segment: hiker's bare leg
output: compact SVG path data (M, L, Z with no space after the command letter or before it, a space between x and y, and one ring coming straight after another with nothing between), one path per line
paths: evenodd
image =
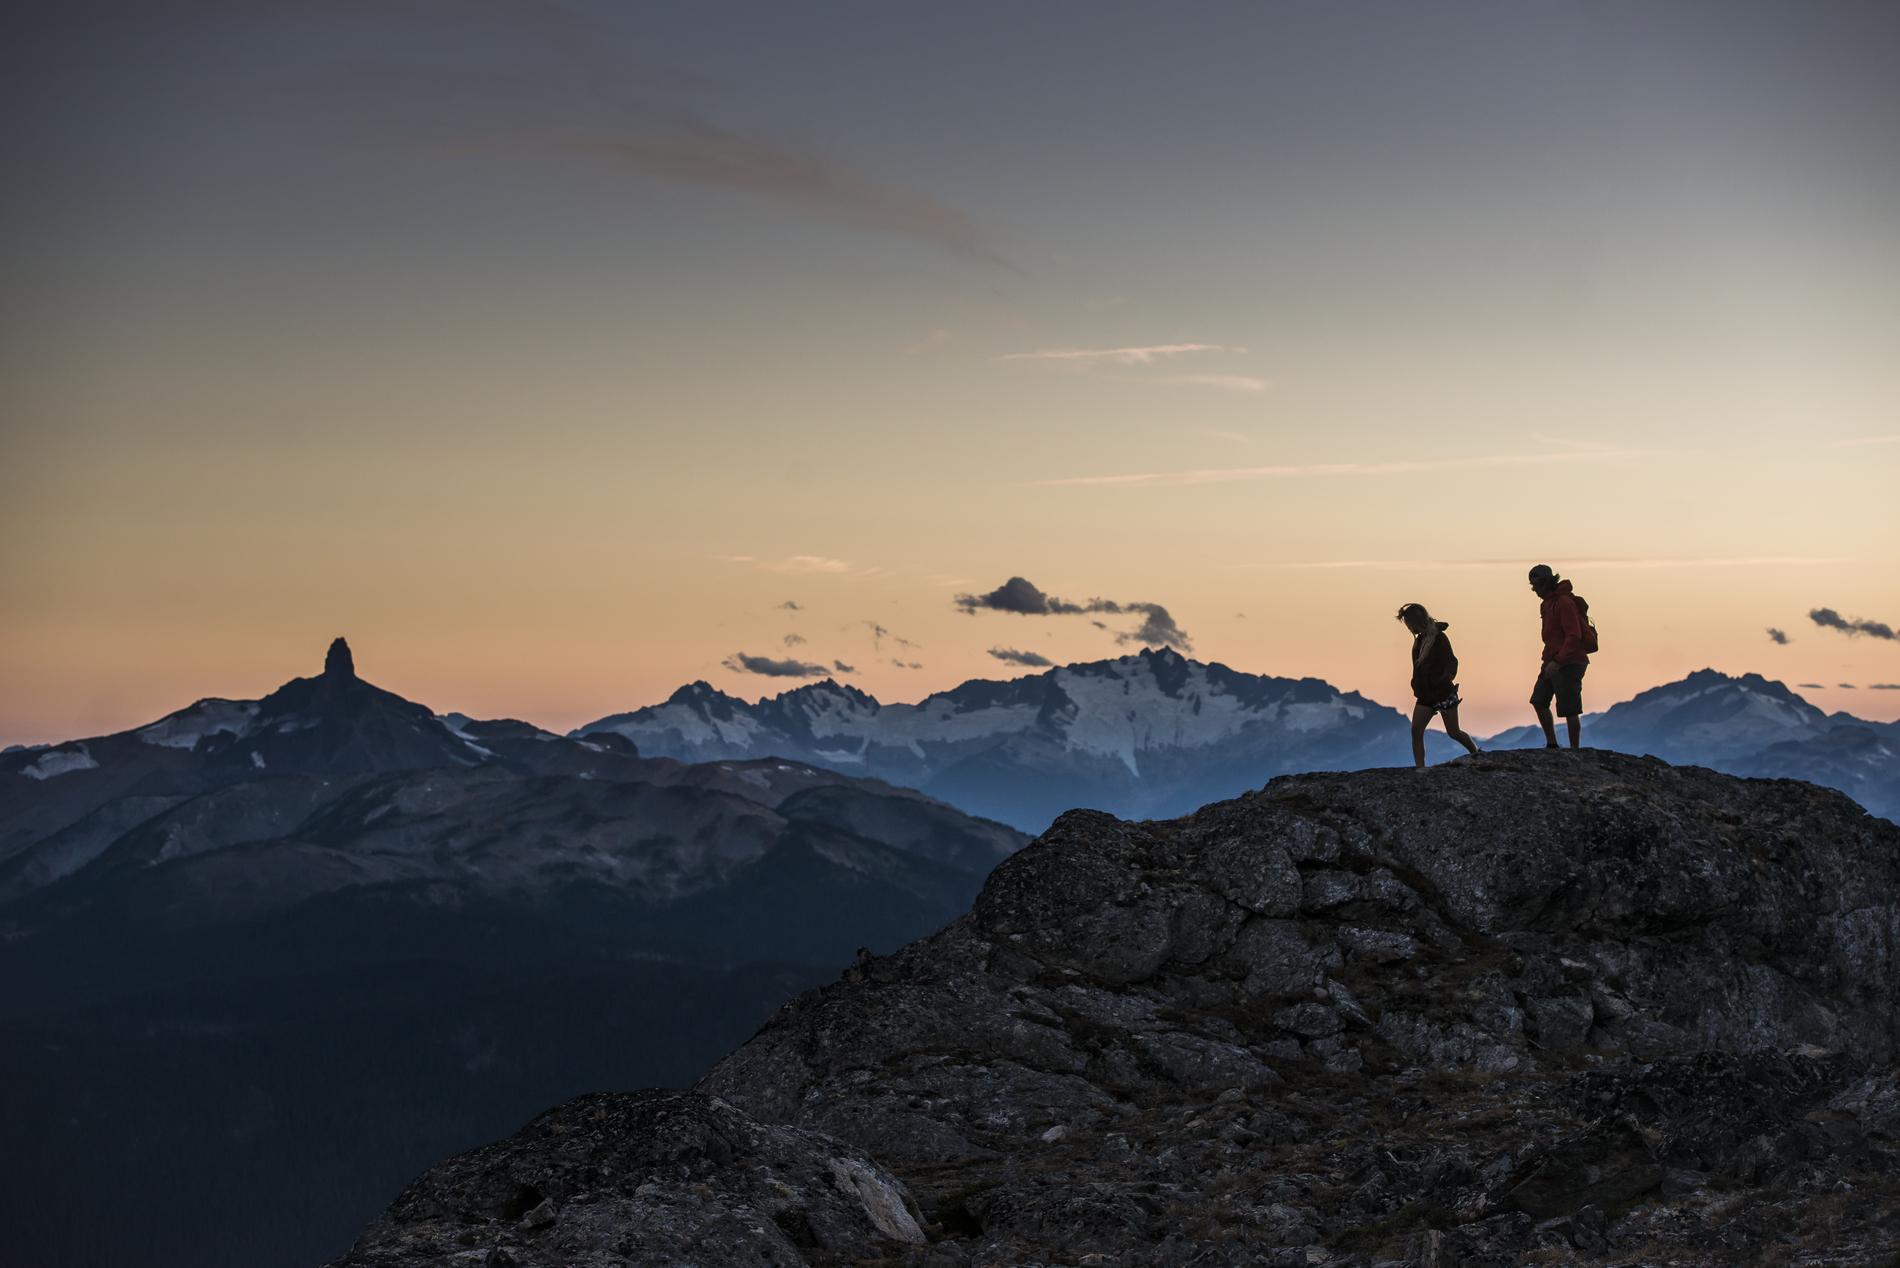
M1441 711L1446 732L1450 738L1460 744L1470 753L1474 755L1479 751L1475 743L1459 726L1457 706L1451 706Z
M1427 705L1417 704L1414 709L1411 722L1411 740L1415 766L1422 769L1426 766L1424 743L1425 732L1433 712Z
M1570 748L1575 749L1580 746L1580 715L1570 715L1566 719L1569 743Z
M1559 746L1554 724L1554 720L1548 705L1534 706L1537 716L1545 735L1547 748L1555 748Z

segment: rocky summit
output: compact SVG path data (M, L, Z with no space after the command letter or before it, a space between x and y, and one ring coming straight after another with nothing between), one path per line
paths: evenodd
M687 1095L582 1099L420 1178L339 1265L503 1264L1308 1265L1895 1265L1900 1231L1900 830L1833 792L1589 751L1493 753L1431 769L1292 776L1175 821L1136 823L1076 810L995 870L970 912L941 931L795 1000Z

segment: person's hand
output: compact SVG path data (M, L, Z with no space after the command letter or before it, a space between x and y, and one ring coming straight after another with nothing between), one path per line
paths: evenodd
M1539 678L1547 678L1551 676L1556 668L1556 662L1546 661L1541 665Z

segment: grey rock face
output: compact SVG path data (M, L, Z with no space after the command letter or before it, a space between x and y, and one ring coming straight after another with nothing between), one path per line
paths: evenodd
M798 1129L760 1125L717 1099L690 1092L587 1095L541 1116L511 1138L445 1161L414 1182L335 1268L457 1263L545 1268L705 1264L800 1265L817 1255L843 1261L883 1255L925 1239L901 1185L859 1151Z
M1798 784L1747 781L1608 753L1494 754L1432 770L1296 776L1173 822L1132 823L1077 810L995 871L967 917L792 1003L699 1084L756 1120L815 1131L866 1151L909 1188L933 1245L889 1262L984 1265L1045 1263L1382 1265L1888 1263L1900 1236L1900 1104L1900 830L1835 794Z
M1237 1263L1289 1236L1315 1247L1419 1263L1422 1230L1438 1235L1438 1263L1509 1262L1539 1247L1607 1247L1667 1219L1614 1214L1662 1197L1664 1171L1729 1166L1769 1184L1790 1165L1786 1132L1725 1160L1655 1147L1687 1100L1725 1131L1740 1131L1749 1110L1723 1101L1770 1078L1759 1063L1807 1061L1799 1103L1889 1122L1890 1086L1851 1073L1891 1066L1900 1030L1900 831L1811 786L1745 781L1608 753L1490 755L1432 770L1296 776L1174 822L1132 823L1075 811L994 874L968 917L845 982L798 999L701 1084L762 1119L811 1126L862 1146L910 1181L932 1216L1002 1262L1032 1261L1062 1246L1107 1254L1145 1246L1163 1263L1169 1233L1233 1243ZM1621 1090L1663 1077L1691 1090L1634 1116L1647 1124L1598 1130L1574 1099L1579 1070ZM1426 1134L1379 1106L1405 1096L1428 1099L1441 1123ZM1455 1149L1436 1133L1452 1121L1489 1125ZM1372 1130L1396 1163L1350 1134ZM1079 1243L1061 1240L1065 1218L1086 1231ZM1141 1214L1151 1200L1175 1215Z

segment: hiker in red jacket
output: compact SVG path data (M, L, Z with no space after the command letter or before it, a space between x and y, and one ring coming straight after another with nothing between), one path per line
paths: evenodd
M1585 647L1584 621L1569 581L1560 579L1548 565L1540 564L1529 570L1529 584L1541 599L1542 641L1543 647L1540 671L1530 699L1546 737L1546 748L1559 748L1550 705L1555 697L1556 713L1566 719L1570 748L1575 749L1580 746L1581 685L1589 660Z
M1442 715L1446 733L1475 756L1479 751L1475 743L1459 726L1458 710L1461 702L1456 681L1458 661L1447 635L1448 623L1435 620L1423 605L1409 602L1398 610L1397 617L1413 635L1411 686L1416 700L1411 721L1411 736L1415 767L1422 771L1426 767L1424 741L1426 729L1435 714Z

